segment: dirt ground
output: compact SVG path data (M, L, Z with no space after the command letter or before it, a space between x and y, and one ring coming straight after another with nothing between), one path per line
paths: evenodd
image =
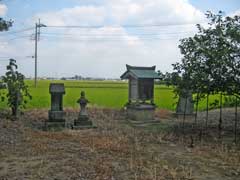
M67 128L61 131L42 131L44 123L48 115L48 110L42 109L27 111L17 120L13 121L7 117L9 112L0 112L0 180L25 179L63 180L68 179L91 180L125 180L132 179L136 180L185 179L221 180L240 179L240 138L237 145L232 143L234 135L229 132L234 116L234 112L230 109L225 110L224 124L227 130L222 133L223 137L220 141L216 136L215 131L213 126L217 115L217 111L212 111L209 113L210 123L208 130L204 131L200 142L199 137L199 125L204 122L205 113L200 113L197 122L197 127L193 126L193 120L188 118L184 123L185 129L182 133L182 118L175 119L170 111L163 110L156 111L156 118L160 122L152 124L133 124L126 120L124 112L119 110L101 109L89 108L90 118L97 127L96 129L74 130ZM76 109L66 109L68 126L76 118L78 113Z

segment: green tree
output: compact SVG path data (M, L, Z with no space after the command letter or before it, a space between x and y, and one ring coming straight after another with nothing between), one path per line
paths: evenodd
M27 103L27 99L31 99L32 98L30 94L29 95L28 86L25 84L24 79L24 75L17 71L17 69L16 60L12 59L11 58L8 66L7 64L7 71L5 75L5 76L2 77L2 81L7 84L7 92L5 96L3 94L2 97L2 101L4 101L6 96L8 106L11 108L13 117L14 116L17 116L19 108L20 109L25 108L25 106Z
M206 15L209 21L209 26L205 27L197 25L198 31L199 32L192 37L186 38L181 40L181 44L179 46L182 56L183 54L182 62L174 65L174 70L179 73L183 81L189 81L186 83L178 84L176 88L180 89L184 86L180 84L189 85L187 87L203 96L211 94L220 94L220 110L219 129L221 132L222 126L222 94L239 96L240 90L239 86L240 82L240 16L230 17L224 17L221 10L217 15L207 11Z
M8 27L11 27L13 23L11 20L9 21L4 20L3 18L0 18L0 31L6 31L10 28Z
M8 31L9 27L11 27L13 23L13 21L11 20L8 21L3 19L4 18L0 17L0 32L3 31ZM2 0L0 0L1 3Z

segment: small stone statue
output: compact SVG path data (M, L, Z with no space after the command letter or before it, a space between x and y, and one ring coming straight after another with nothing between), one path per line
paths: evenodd
M88 117L87 110L86 112L86 107L89 102L85 97L85 92L83 91L81 91L81 95L79 99L78 98L77 103L81 104L80 105L80 109L79 118L81 115L81 118L84 116Z

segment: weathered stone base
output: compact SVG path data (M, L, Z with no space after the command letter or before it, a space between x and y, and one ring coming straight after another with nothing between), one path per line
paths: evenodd
M131 105L127 106L127 118L135 121L150 121L154 120L154 116L155 106L150 104L141 104L139 105L133 106Z
M83 126L73 126L73 129L76 130L86 129L90 129L97 128L96 126L90 125L85 125Z
M84 129L95 128L93 125L92 121L90 121L88 116L79 116L79 118L74 120L74 124L73 129Z
M50 121L46 121L45 124L45 129L48 130L60 130L64 128L65 128L65 121L55 122Z
M51 109L48 113L49 121L57 122L61 121L59 122L65 121L65 118L66 112L62 111L51 111Z
M92 124L93 126L92 121L88 120L80 120L78 119L74 121L74 126L92 126Z
M135 120L128 120L131 124L136 125L152 124L157 124L161 122L158 120L147 120L143 121Z
M135 120L136 121L132 120L128 120L128 123L130 123L132 127L146 127L156 125L162 122L158 121L160 120L153 120L141 121L137 120L139 121Z
M49 117L49 120L45 122L45 126L46 130L60 130L64 128L65 128L65 117L66 113L63 111L51 111L51 109L48 113Z

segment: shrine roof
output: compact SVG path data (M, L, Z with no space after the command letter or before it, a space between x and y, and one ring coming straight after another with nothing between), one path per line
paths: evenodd
M141 67L126 65L127 69L127 71L121 75L121 79L128 79L129 77L133 77L139 79L157 79L161 78L159 76L155 70L156 66L148 67Z

